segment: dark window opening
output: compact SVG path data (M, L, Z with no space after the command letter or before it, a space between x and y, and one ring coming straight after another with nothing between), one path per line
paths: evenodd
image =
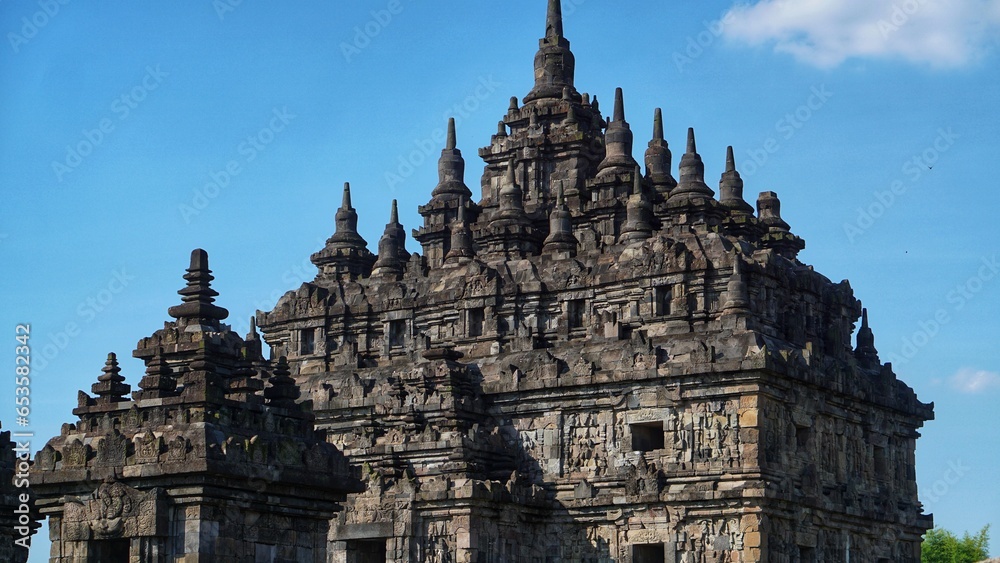
M477 563L499 563L506 560L501 555L501 546L498 546L496 541L493 537L488 537L480 542L481 547L476 554L474 560Z
M406 324L406 320L396 320L394 321L390 321L389 326L389 343L390 347L402 347L404 344Z
M276 546L274 545L259 543L254 543L254 562L272 562L275 560L276 550Z
M583 328L584 324L585 301L581 299L576 300L567 301L567 313L568 327L571 329Z
M115 540L91 541L88 557L88 563L129 563L130 559L130 539L117 539Z
M305 329L300 332L300 345L299 350L301 355L309 355L315 353L315 329Z
M885 451L884 447L874 446L874 467L876 478L887 478L886 471L887 473L887 463Z
M478 337L483 335L483 329L485 318L485 312L483 308L474 308L468 310L467 316L468 326L468 337Z
M815 553L815 549L810 547L799 546L798 550L799 552L799 563L816 563Z
M387 559L386 550L386 540L356 540L347 542L347 563L386 563Z
M717 311L719 308L719 293L712 291L707 291L704 298L705 300L705 309L709 311Z
M654 315L659 316L665 316L670 314L670 307L672 299L672 288L669 286L659 286L654 288Z
M805 450L808 446L811 432L809 427L800 427L796 426L796 437L797 445L800 450Z
M664 563L665 559L665 549L663 544L645 544L641 545L632 545L632 563Z
M632 450L644 452L663 449L665 441L665 435L662 422L656 422L632 424L630 427L632 436Z

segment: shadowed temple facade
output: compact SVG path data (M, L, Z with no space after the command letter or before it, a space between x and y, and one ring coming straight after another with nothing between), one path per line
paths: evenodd
M834 283L796 258L805 245L782 217L778 195L764 191L748 205L730 146L717 191L708 186L693 130L689 130L676 167L657 108L642 163L633 158L634 136L620 88L606 119L597 99L579 91L558 0L549 0L544 37L534 60L535 87L522 99L513 98L488 145L478 151L485 164L476 194L470 188L452 120L439 163L439 183L419 209L424 224L410 233L422 252L410 254L394 202L375 253L357 231L358 217L346 184L333 235L312 257L318 276L283 296L272 311L256 313L255 326L245 338L232 332L210 286L207 254L195 250L173 319L134 350L148 368L132 397L112 355L90 394L81 394L77 417L37 455L32 475L40 512L49 517L53 562L116 561L284 561L486 563L556 561L658 563L918 562L921 536L933 523L917 499L914 452L919 428L934 415L879 357L866 313L847 282Z

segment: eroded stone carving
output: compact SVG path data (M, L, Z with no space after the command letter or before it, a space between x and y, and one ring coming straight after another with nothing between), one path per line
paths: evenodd
M165 503L163 491L159 489L142 492L115 481L109 481L101 484L90 498L68 501L63 509L62 534L68 541L83 541L91 539L111 539L131 537L166 535L165 524Z

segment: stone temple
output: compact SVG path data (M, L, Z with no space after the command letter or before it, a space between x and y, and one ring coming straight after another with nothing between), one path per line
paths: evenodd
M395 206L374 254L357 231L358 217L346 185L333 236L312 258L319 275L282 297L271 312L258 312L251 332L243 339L222 323L228 312L215 304L206 253L195 250L173 319L136 346L148 369L132 396L112 354L89 395L81 392L77 417L36 456L32 477L39 511L49 518L53 562L248 561L497 563L502 562L918 562L921 535L933 525L917 498L914 453L918 430L934 413L879 358L865 312L846 281L835 284L796 258L805 245L782 218L777 194L765 191L749 206L729 147L717 194L708 186L692 129L675 173L659 109L642 164L633 159L634 136L619 89L607 120L596 99L578 91L558 0L549 0L545 33L534 61L535 87L520 101L514 97L490 141L478 154L485 162L477 199L468 185L452 121L439 164L440 181L420 211L424 224L411 232L422 253L409 253Z

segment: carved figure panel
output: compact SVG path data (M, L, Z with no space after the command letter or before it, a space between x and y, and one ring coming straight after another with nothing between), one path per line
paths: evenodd
M166 519L164 495L160 489L139 491L115 480L101 484L89 498L68 501L64 506L62 530L64 540L75 541L127 538L143 536L161 536L166 534Z

